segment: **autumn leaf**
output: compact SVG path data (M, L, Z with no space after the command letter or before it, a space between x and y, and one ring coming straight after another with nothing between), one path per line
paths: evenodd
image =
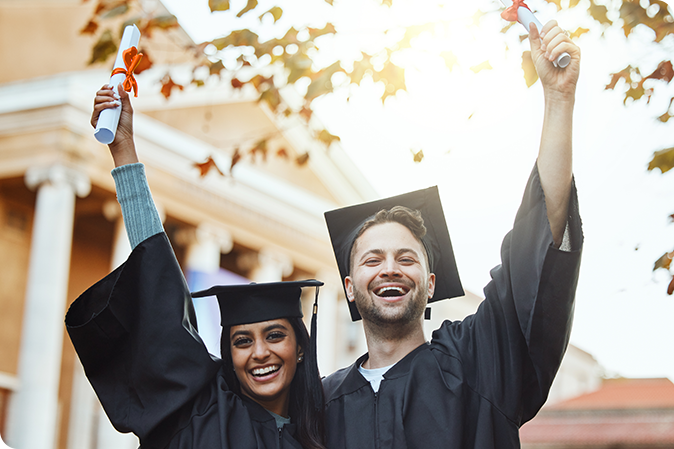
M250 151L251 154L255 157L256 157L258 153L261 154L262 160L266 162L268 149L267 146L268 141L266 138L258 141Z
M398 90L405 90L406 88L404 73L404 69L394 64L389 61L385 64L383 69L379 71L375 71L373 74L374 81L380 81L384 83L385 89L382 98L382 103L387 98L396 94Z
M312 76L312 81L309 86L305 95L305 100L310 101L315 98L333 91L333 87L331 79L334 74L339 71L343 72L339 60L330 66L320 71Z
M475 73L478 73L484 70L490 70L493 68L492 67L488 60L476 65L469 68Z
M287 79L288 84L292 84L304 76L310 76L312 72L311 68L313 63L311 59L305 54L301 52L297 52L286 59L285 66L290 72Z
M215 162L211 155L209 156L205 162L199 163L194 163L193 166L199 169L200 173L200 177L204 177L214 168L220 175L224 176L224 175Z
M105 62L108 57L112 55L116 54L118 48L110 30L106 30L100 35L99 39L92 49L92 54L91 59L88 64L90 65L99 62Z
M374 73L374 68L371 62L371 56L365 53L361 53L362 55L362 59L354 62L352 71L348 74L350 79L352 83L359 84L362 80L365 75Z
M414 150L410 149L411 152L413 156L413 160L415 163L419 163L423 160L424 156L423 150L421 148L419 151L415 152Z
M153 63L146 49L141 49L140 53L144 54L143 55L140 62L134 71L134 74L139 74L148 69L152 67Z
M672 261L672 259L674 256L674 252L668 252L670 253L666 253L657 260L654 265L653 270L654 272L658 269L669 269Z
M625 68L619 72L611 74L611 80L609 84L605 88L605 90L610 90L614 89L620 79L624 80L626 84L632 84L632 74L638 74L638 70L636 70L630 65Z
M265 77L261 75L257 75L255 76L249 80L249 83L253 85L258 91L260 91L262 86L265 85L272 85L273 87L273 78L271 77Z
M275 23L282 17L283 11L280 7L276 6L275 6L270 9L264 13L259 16L260 21L262 19L264 15L268 14L272 15L274 19L274 23Z
M304 118L308 123L311 118L313 113L313 110L306 106L303 106L299 112L299 115L303 118Z
M650 172L656 168L660 169L661 173L665 173L674 167L674 147L671 147L654 152L653 159L649 162L648 169Z
M225 11L229 10L230 6L230 4L229 0L209 0L209 7L211 11L211 12L218 11Z
M613 23L607 17L608 10L606 6L596 4L593 0L592 0L588 11L593 18L597 21L603 24L610 25ZM625 2L622 3L625 4Z
M307 152L296 157L295 162L298 166L302 166L306 164L308 162L309 158L309 153Z
M276 112L278 108L281 103L281 98L278 90L273 86L262 92L257 102L265 102L269 106L272 111Z
M160 15L152 18L148 21L145 24L141 29L141 34L146 38L150 38L152 35L152 31L156 29L162 30L166 30L179 27L179 23L175 15Z
M209 66L209 74L212 75L219 75L221 71L225 69L224 64L222 60L218 60L214 62L212 62Z
M99 27L98 23L94 20L92 19L80 30L80 34L87 35L85 34L93 35L95 34Z
M185 88L182 85L175 83L169 75L167 75L161 81L162 85L161 90L162 95L167 99L171 96L173 88L177 88L182 91Z
M126 2L122 2L124 3L118 5L102 14L100 14L100 18L104 20L120 16L128 12L129 10L129 6Z
M322 142L328 147L334 142L336 141L338 142L342 140L339 137L328 132L328 131L324 129L317 134L317 139Z
M654 79L666 81L668 84L674 77L674 70L671 61L667 60L660 62L658 66L655 71L643 79Z
M570 33L570 36L573 40L573 38L577 38L584 34L588 33L590 30L586 28L579 27L577 29Z
M221 38L215 39L211 42L219 51L231 45L234 46L250 46L255 47L259 45L259 38L257 34L247 29L245 29L232 31L229 35Z
M665 113L658 117L658 120L663 123L667 123L668 121L672 116L669 112L665 112Z
M236 17L241 17L248 12L254 9L258 5L258 1L256 0L248 0L246 5L242 10L237 13Z
M634 101L638 100L643 97L646 92L644 88L642 83L638 83L636 87L631 87L626 91L624 100L624 104L626 104L627 100L631 97Z
M333 34L337 31L332 23L326 23L326 24L323 28L319 29L313 28L307 28L311 40L314 40L319 37L328 34Z
M235 165L241 161L242 157L242 155L239 148L237 147L234 152L231 159L230 169L230 173Z
M538 75L533 62L530 51L524 51L522 55L522 67L524 74L525 81L528 87L532 86L538 79Z

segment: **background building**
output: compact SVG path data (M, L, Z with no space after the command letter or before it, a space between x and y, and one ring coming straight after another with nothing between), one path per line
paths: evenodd
M532 421L524 425L521 430L522 448L527 449L661 449L674 447L674 385L668 378L644 379L620 379L605 379L600 389L544 408Z

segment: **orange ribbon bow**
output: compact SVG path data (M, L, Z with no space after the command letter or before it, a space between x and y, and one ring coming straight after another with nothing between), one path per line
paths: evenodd
M133 74L134 70L137 68L144 54L138 52L137 47L131 47L123 51L123 58L126 68L119 67L114 69L111 76L118 74L125 74L126 77L122 84L123 89L128 92L133 88L134 96L137 97L138 86Z
M518 20L517 12L519 7L523 7L530 10L530 9L524 2L524 0L513 0L512 5L506 9L501 13L501 17L507 21L514 22Z

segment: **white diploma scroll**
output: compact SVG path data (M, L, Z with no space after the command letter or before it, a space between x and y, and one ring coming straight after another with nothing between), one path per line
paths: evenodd
M543 26L531 11L525 7L519 6L517 12L518 22L522 24L529 33L531 23L535 24L539 32L542 30ZM556 67L564 68L570 63L570 55L565 52L556 57L558 58L552 63ZM507 9L513 4L512 0L501 0L501 1Z
M115 108L103 110L99 116L96 129L94 133L95 138L101 143L106 144L111 144L114 140L121 112L121 106ZM134 25L125 27L113 69L120 68L126 68L123 56L123 52L129 48L134 47L138 48L140 33L139 29ZM120 84L125 80L126 76L123 72L111 76L109 84L119 95L118 89Z

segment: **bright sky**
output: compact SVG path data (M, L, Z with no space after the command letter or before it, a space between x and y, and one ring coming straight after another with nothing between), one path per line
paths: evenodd
M449 2L441 9L431 0L394 0L395 9L383 15L375 0L335 0L336 9L330 19L345 37L326 51L344 54L378 46L376 27L417 24L428 18L444 20L448 26L438 28L415 41L416 50L405 55L404 63L416 66L406 72L407 91L383 105L376 99L380 86L363 86L346 103L346 91L315 103L319 118L332 133L340 136L344 148L383 197L433 185L439 185L464 286L478 295L489 280L489 269L499 263L500 242L512 224L527 177L535 161L542 122L543 99L540 82L527 89L522 78L518 51L505 54L501 19L482 21L479 26L472 25L473 8L498 9L498 1ZM645 171L654 150L674 146L674 123L662 124L654 119L666 110L669 96L663 94L648 105L640 104L624 107L620 93L604 90L611 72L619 71L632 62L642 63L642 73L650 73L664 57L656 52L645 52L644 40L625 41L620 30L609 30L603 40L595 30L577 41L583 51L574 122L574 165L585 234L585 245L571 342L594 356L611 375L674 378L674 297L667 296L668 274L652 271L653 261L674 248L674 225L668 224L668 216L674 212L674 175ZM231 13L210 14L206 2L163 1L197 42L220 36L232 29ZM332 10L320 0L285 2L286 19L323 17ZM427 55L451 48L462 64L451 72ZM467 68L489 58L494 69L474 75ZM419 165L412 162L411 150L423 149L426 156ZM541 5L540 21L546 23L556 12ZM561 25L576 23L573 17L556 16ZM266 11L272 3L261 0L258 11ZM507 45L519 48L519 41L508 38ZM235 12L246 2L232 0Z

